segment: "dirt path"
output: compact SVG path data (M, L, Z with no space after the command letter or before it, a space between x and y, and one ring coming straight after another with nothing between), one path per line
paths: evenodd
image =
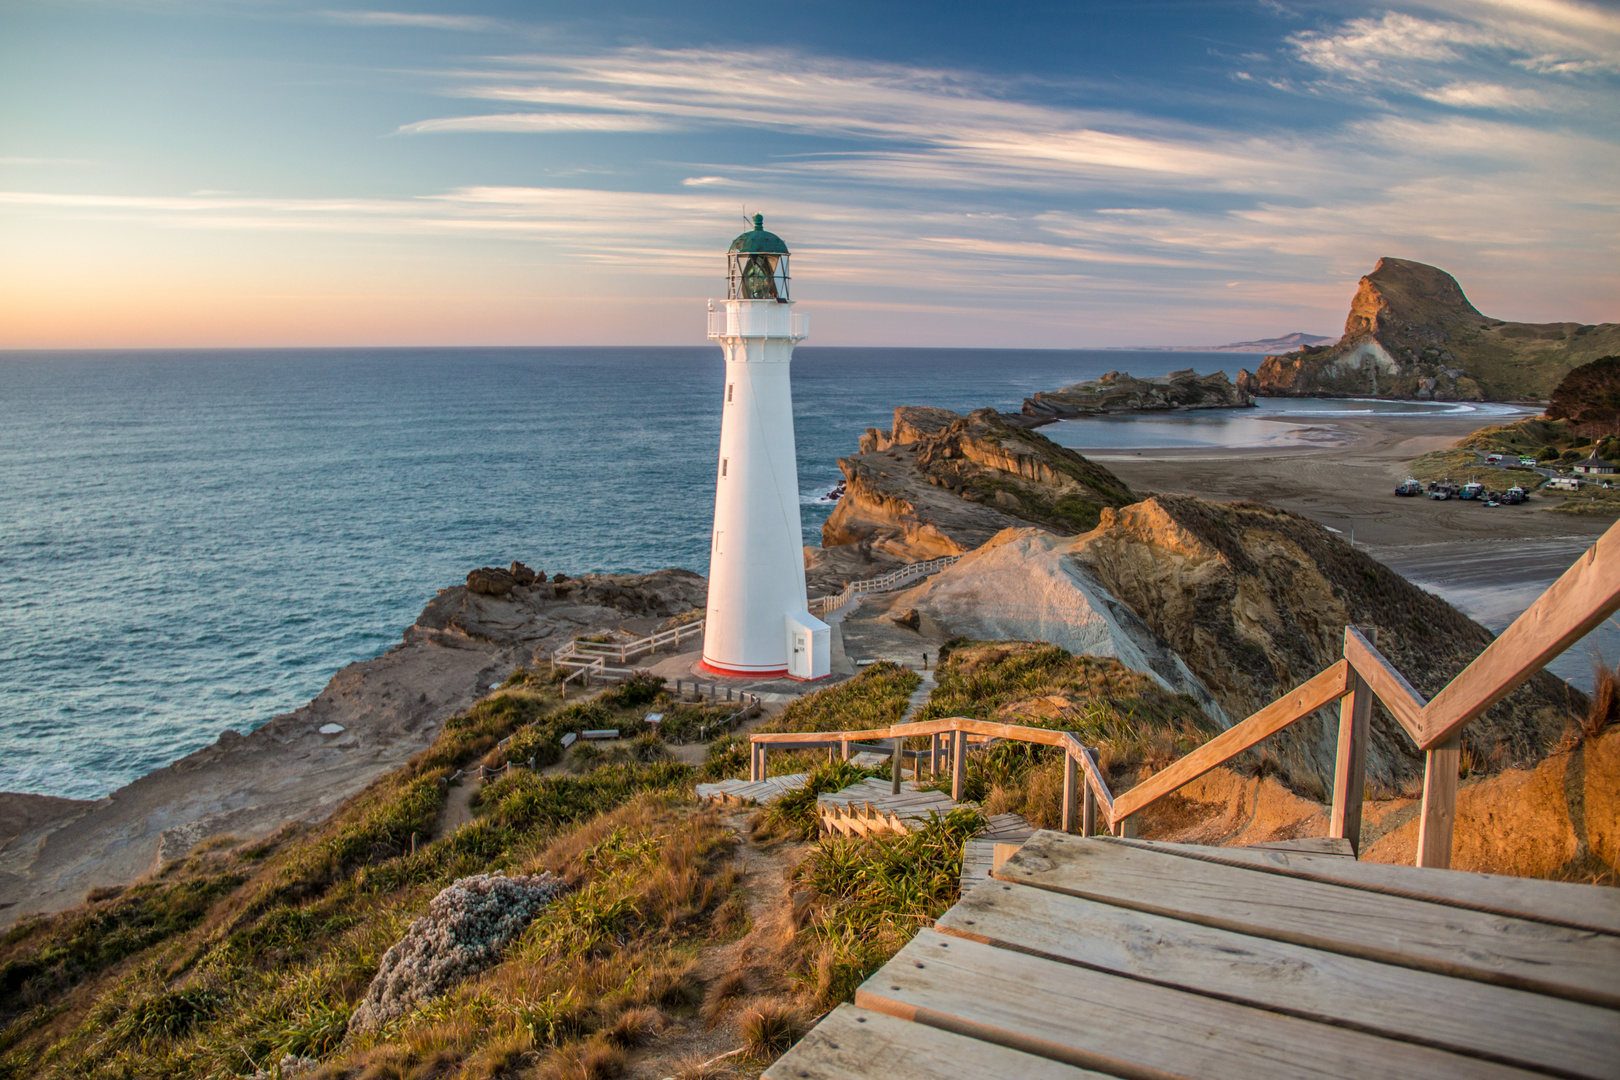
M748 929L736 940L702 950L698 957L697 975L712 995L728 990L727 1000L711 1028L701 1015L676 1021L656 1043L656 1053L635 1060L625 1075L630 1080L662 1080L680 1072L683 1066L709 1060L744 1046L738 1028L740 1019L751 1001L792 993L795 987L786 970L797 929L792 873L814 845L795 841L758 841L750 832L753 810L737 808L721 812L721 822L736 839L729 864L738 871L748 917ZM760 1066L730 1058L728 1076L758 1076Z

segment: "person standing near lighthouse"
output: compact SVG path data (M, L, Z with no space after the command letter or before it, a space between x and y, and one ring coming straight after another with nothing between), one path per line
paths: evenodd
M734 240L727 255L729 292L722 308L710 300L708 336L720 342L725 360L721 432L702 667L725 676L815 679L830 673L830 629L808 612L789 364L795 343L807 335L807 319L792 310L788 248L780 238L764 229L762 216L755 215L752 228Z

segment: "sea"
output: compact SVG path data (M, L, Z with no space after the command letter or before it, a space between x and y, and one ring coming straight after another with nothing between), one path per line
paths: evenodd
M93 799L213 741L226 729L244 732L313 698L340 667L387 650L439 589L461 582L470 568L521 561L550 575L706 568L724 367L717 348L555 348L0 352L0 790ZM1255 366L1257 355L1194 352L819 348L801 345L792 366L805 541L816 544L840 475L836 462L868 427L888 428L897 404L1017 410L1027 395L1120 370L1146 377L1192 366L1201 372ZM1095 425L1080 441L1092 446L1254 445L1300 437L1301 421L1346 410L1429 413L1471 406L1269 401L1260 409L1171 419L1146 417Z

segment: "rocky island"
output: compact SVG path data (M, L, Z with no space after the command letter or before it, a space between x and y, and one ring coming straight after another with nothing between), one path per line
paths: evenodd
M1040 422L1100 415L1177 410L1251 407L1255 404L1256 382L1253 373L1242 369L1234 381L1221 370L1201 377L1192 369L1183 369L1161 377L1135 378L1128 373L1110 372L1097 379L1074 384L1054 391L1040 391L1025 400L1021 413Z
M1262 396L1375 397L1449 401L1544 401L1567 372L1577 366L1620 350L1620 324L1520 323L1486 317L1471 304L1455 279L1440 268L1409 260L1385 257L1360 281L1339 342L1266 357L1259 368L1254 392Z

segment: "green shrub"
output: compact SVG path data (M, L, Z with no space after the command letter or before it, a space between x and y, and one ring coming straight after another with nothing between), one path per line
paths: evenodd
M819 909L800 936L806 952L816 956L818 992L826 1006L852 999L855 988L892 957L922 927L930 924L959 898L964 843L986 826L984 815L974 806L958 806L942 817L935 813L926 825L907 834L823 840L797 871L797 878L820 897Z
M225 1003L225 996L218 990L206 987L189 987L183 989L161 992L139 1000L121 1015L112 1028L111 1035L114 1043L133 1044L147 1050L159 1040L173 1039L189 1032L199 1024L218 1016Z

